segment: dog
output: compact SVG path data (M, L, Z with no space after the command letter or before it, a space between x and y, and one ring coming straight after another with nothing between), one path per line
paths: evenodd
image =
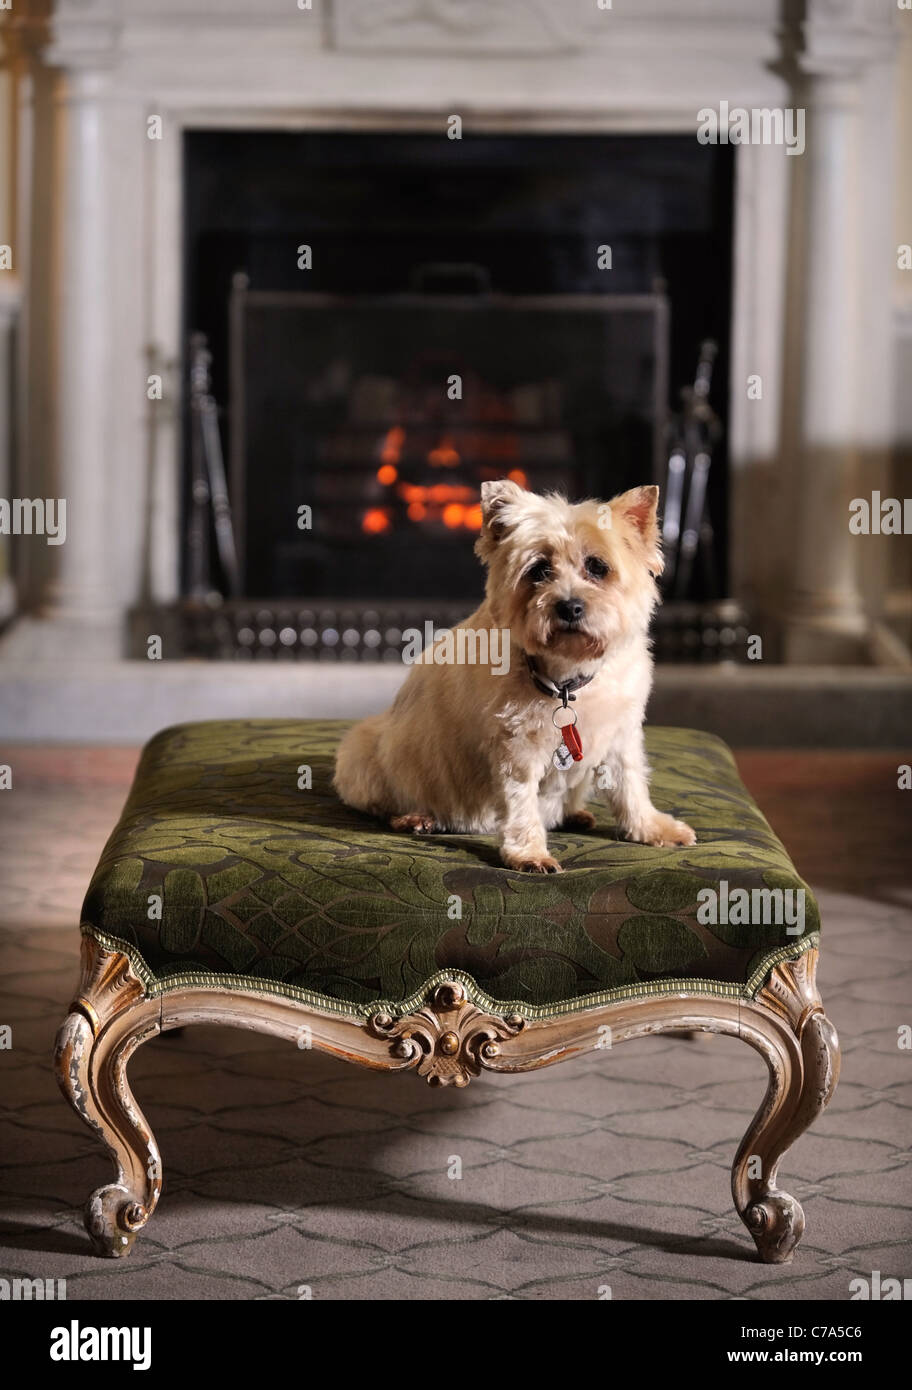
M534 495L508 479L481 484L482 526L474 549L487 569L486 597L477 611L449 634L441 634L413 666L390 709L352 726L338 748L333 786L350 807L387 820L395 831L499 834L501 861L514 871L559 873L561 867L548 852L547 831L559 827L589 830L596 822L585 806L590 797L607 802L623 838L653 846L688 846L697 839L689 825L653 807L650 797L642 725L653 676L648 626L659 597L655 579L663 568L657 519L658 487L641 485L605 503L589 500L574 505L558 494ZM441 661L443 637L460 637L459 629L504 634L510 659L497 670L489 663Z

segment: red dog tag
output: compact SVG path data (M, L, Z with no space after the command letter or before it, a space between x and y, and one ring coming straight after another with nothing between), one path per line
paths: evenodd
M569 751L574 761L579 761L583 758L583 754L581 740L575 724L568 724L562 727L563 742Z

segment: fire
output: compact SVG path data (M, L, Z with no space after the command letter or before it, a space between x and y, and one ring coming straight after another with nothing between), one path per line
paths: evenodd
M471 503L476 494L471 487L453 484L435 484L427 486L402 482L397 489L399 496L409 504L419 503L443 506L451 502Z
M405 438L404 428L398 425L391 428L386 435L380 451L381 462L385 465L394 465L399 463Z
M457 467L461 461L460 456L449 436L443 438L437 446L429 451L427 459L432 467Z
M362 530L369 534L379 534L389 529L391 525L390 518L386 510L378 508L367 510L362 521Z
M476 532L482 528L482 516L477 490L469 485L450 483L417 484L401 479L391 459L394 454L398 458L404 439L404 430L397 425L386 437L382 455L386 460L377 471L377 481L386 486L395 486L395 494L405 503L407 519L412 523L440 522L449 530L465 529ZM362 530L370 535L388 531L393 524L391 510L387 507L376 507L366 512L362 520ZM445 438L431 454L439 455L437 466L449 466L450 441ZM454 462L460 461L453 449Z
M472 499L473 495L472 489L466 486L439 484L435 484L428 489L431 500L443 506L450 502L466 502Z
M415 523L440 522L450 530L462 528L476 532L482 528L482 513L476 489L455 483L415 484L400 479L399 468L406 440L406 432L404 426L396 425L388 430L382 441L379 452L380 465L376 473L377 482L386 487L395 487L396 496L405 503L408 520ZM491 438L466 436L469 453L478 452L483 442L483 451L490 459L499 458L506 462L517 457L518 441L512 434ZM443 435L435 447L428 450L427 463L433 468L451 468L459 466L463 460L451 436ZM369 534L380 534L392 528L392 515L389 507L376 507L367 511L362 518L362 530ZM528 488L527 475L520 468L513 468L506 476L523 488ZM500 415L495 412L493 418L500 420Z
M407 515L410 521L419 522L439 520L449 529L463 528L473 531L480 531L482 523L481 507L474 489L465 485L438 483L429 486L400 482L397 488L398 494L407 505Z

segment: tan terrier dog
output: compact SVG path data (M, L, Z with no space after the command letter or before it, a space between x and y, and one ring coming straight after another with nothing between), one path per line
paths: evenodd
M584 808L591 797L608 802L621 833L628 839L654 846L692 845L697 837L688 825L653 807L649 794L642 724L653 675L647 628L659 595L653 577L662 570L657 519L658 487L638 487L604 503L589 500L572 506L558 495L538 496L506 480L481 485L482 527L475 550L488 569L486 596L479 610L421 654L389 710L362 721L347 733L338 750L334 786L347 805L389 820L396 831L499 833L501 859L510 869L555 873L561 866L548 854L547 831L556 827L591 828L595 818ZM478 652L478 638L504 631L510 662L452 660L455 637L461 651Z

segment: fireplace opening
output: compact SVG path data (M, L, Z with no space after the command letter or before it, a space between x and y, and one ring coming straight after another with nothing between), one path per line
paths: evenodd
M380 659L409 616L450 621L472 610L484 582L473 552L481 481L509 475L530 488L606 497L640 482L666 483L682 401L707 339L713 346L715 429L701 524L701 563L689 565L682 601L705 607L725 597L727 578L726 392L731 286L733 159L731 149L670 135L446 135L379 131L342 133L215 130L185 134L185 334L206 336L210 436L226 455L221 514L201 466L193 392L186 401L183 588L195 613L193 644L205 654Z
M665 296L543 296L406 294L358 297L250 290L245 276L236 277L229 339L232 496L242 592L262 596L396 600L419 592L424 599L474 601L481 575L471 544L481 527L481 482L506 476L535 491L559 490L576 497L617 490L659 477L666 389L667 318ZM311 508L302 530L291 502Z

